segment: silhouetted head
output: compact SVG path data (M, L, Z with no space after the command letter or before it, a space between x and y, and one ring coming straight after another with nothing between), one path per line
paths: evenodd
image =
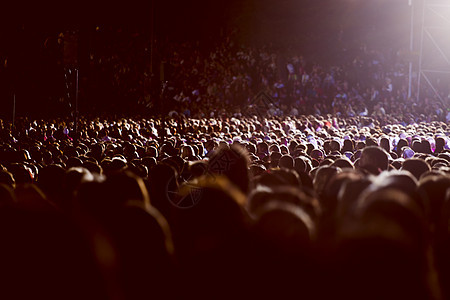
M401 169L404 170L408 171L418 180L420 179L421 175L425 173L426 172L431 170L431 168L428 163L421 159L413 158L412 159L408 159L403 162L402 167Z
M219 175L223 175L227 177L231 182L240 188L243 193L248 193L249 187L249 176L248 171L249 161L248 154L245 149L241 146L237 145L232 145L231 147L223 146L218 149L214 153L211 157L208 163L208 172Z
M289 155L283 155L280 159L278 163L278 166L281 168L294 169L294 162L293 158Z
M388 169L389 163L388 155L386 151L380 147L374 146L369 146L364 148L361 154L359 161L359 168L364 170L372 174L377 175L383 171Z

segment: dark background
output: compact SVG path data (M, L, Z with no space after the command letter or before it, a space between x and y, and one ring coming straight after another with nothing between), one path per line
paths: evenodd
M150 1L96 2L83 1L12 3L5 6L0 19L0 94L2 106L1 115L6 118L12 114L12 94L16 94L17 103L16 110L19 115L36 114L40 115L46 112L68 114L72 110L65 104L60 104L53 100L64 94L64 75L60 62L64 60L63 51L56 41L59 33L74 30L78 31L77 55L82 79L80 89L97 84L93 76L86 71L85 64L91 48L109 44L111 40L96 40L95 27L125 30L129 33L139 33L141 37L150 40L153 19L154 39L177 41L199 41L205 44L212 43L233 30L239 43L260 45L271 43L282 49L288 45L298 47L305 56L310 56L322 62L330 63L339 58L332 54L338 39L349 47L356 42L366 42L371 47L379 47L409 45L409 8L406 0L250 0L208 1L204 0L182 1L171 0L161 1ZM85 103L96 99L82 99Z

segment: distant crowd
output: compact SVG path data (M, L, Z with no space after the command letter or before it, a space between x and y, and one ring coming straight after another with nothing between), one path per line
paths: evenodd
M428 88L424 86L419 100L417 97L417 74L413 74L412 94L408 98L408 62L400 50L389 49L378 51L362 46L347 53L332 65L326 65L309 60L301 55L301 49L287 53L270 46L258 47L249 47L238 45L228 38L207 55L200 53L195 44L176 45L167 52L167 61L172 66L171 75L166 84L171 89L165 93L163 100L169 103L167 106L189 117L216 117L232 111L238 115L245 113L248 106L253 104L258 93L263 92L272 99L273 108L267 115L278 116L309 114L321 115L331 114L341 117L394 115L406 119L423 115L429 117L429 121L436 119L442 121L446 120L448 103L449 87L441 84L439 92L443 102Z
M408 96L408 52L403 49L389 45L380 45L376 49L356 40L348 44L334 41L329 49L317 48L317 56L305 55L301 45L282 46L275 44L252 45L239 43L234 34L224 34L207 41L178 42L156 38L152 46L146 33L110 27L98 27L88 36L80 36L80 43L89 38L89 47L80 49L79 107L82 113L111 111L118 112L145 112L149 115L181 114L195 118L252 115L255 108L265 116L334 115L340 117L366 116L373 117L393 115L407 123L412 119L417 122L421 119L444 121L450 118L448 109L450 90L446 81L428 78L433 82L439 97L423 82L418 100L416 63L413 71L411 96ZM33 78L28 68L34 69L30 62L39 59L33 56L21 59L1 53L0 77L4 80L0 91L5 99L12 99L13 93L17 94L17 113L33 110L54 113L48 115L57 116L67 115L74 110L75 72L69 72L63 56L65 33L42 40L42 63L46 66L41 78ZM258 104L258 96L262 93L270 99L270 107ZM8 106L1 116L9 116L12 109L11 101L6 101ZM20 88L35 90L36 99L29 93Z
M124 95L127 102L153 108L153 112L166 114L170 112L182 113L187 117L215 117L232 112L237 115L247 113L247 107L253 105L256 96L262 91L271 98L274 108L267 114L280 116L310 114L332 114L345 117L364 116L394 115L407 119L421 115L442 121L446 120L450 89L442 82L435 82L439 97L424 83L419 100L417 96L417 73L413 72L411 96L408 98L408 58L406 49L395 49L387 47L372 49L363 43L341 49L337 46L329 50L337 59L331 63L304 56L301 48L289 47L280 49L279 45L268 44L261 46L242 45L235 40L233 35L218 38L209 45L198 42L186 42L156 41L153 48L153 77L150 68L150 43L142 36L127 37L126 33L112 35L107 31L98 35L114 42L114 46L106 49L99 48L91 54L91 70L101 70L97 79L101 81L110 80L116 94ZM122 49L117 54L113 49Z

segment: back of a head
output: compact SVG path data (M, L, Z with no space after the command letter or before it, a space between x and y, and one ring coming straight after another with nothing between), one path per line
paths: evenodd
M445 139L442 137L437 137L436 140L436 147L434 152L435 154L439 153L443 151L445 146Z
M8 172L5 168L5 170L0 170L0 183L3 184L7 185L12 188L16 187L15 186L15 182L16 182L14 177L12 173Z
M362 178L350 180L345 181L342 185L337 196L337 200L338 204L337 211L338 216L341 217L342 221L346 221L349 215L353 215L356 207L357 201L359 197L367 187L369 187L371 183L369 177L365 177L367 178Z
M426 194L425 195L423 206L426 212L428 220L432 225L437 223L442 212L442 208L444 204L447 190L450 186L450 179L448 176L438 175L429 175L429 176L422 178L419 183L419 190Z
M412 174L413 174L416 179L419 180L422 174L426 172L431 170L431 167L424 160L415 158L411 158L404 161L402 165L402 170L404 170L408 171Z
M256 261L251 280L256 280L256 287L253 292L262 298L272 295L283 298L288 298L300 290L303 297L310 299L316 292L315 288L316 268L312 247L315 235L315 224L303 208L293 204L275 200L266 203L255 217L255 223L253 231L257 249L252 255Z
M391 150L390 142L388 138L386 137L384 137L380 139L380 147L384 149L386 152L390 152Z
M219 176L215 178L205 176L188 185L183 186L180 190L180 196L196 198L195 204L188 209L179 209L173 212L175 221L173 226L174 240L180 262L183 265L195 263L195 267L189 272L195 272L196 276L204 276L208 273L225 272L223 268L229 268L222 264L226 261L230 264L238 263L239 259L236 255L240 255L247 231L247 216L242 206L245 201L245 195L224 176ZM216 274L221 277L226 274Z
M284 186L298 187L302 184L298 175L294 170L286 169L270 169L263 173L255 179L255 185L261 185L273 188Z
M342 157L337 159L330 165L333 166L338 167L342 169L348 168L349 169L354 169L354 167L352 163L349 159Z
M400 155L403 147L408 147L409 145L408 141L405 139L401 138L397 143L396 148L397 154Z
M136 176L132 173L128 171L123 171L110 175L105 182L105 199L106 197L111 208L115 208L122 207L127 201L132 200L138 201L143 203L147 205L149 204L149 195L144 183L142 179Z
M377 225L381 231L385 230L383 222L392 222L400 226L404 230L404 234L409 235L415 239L417 243L413 243L410 247L420 247L415 250L425 250L426 237L425 221L423 212L417 202L406 193L400 189L395 187L387 186L386 187L376 188L375 190L367 189L358 200L358 207L359 211L357 213L361 219L361 222L368 222L377 221Z
M30 168L23 164L15 163L16 164L11 164L9 168L8 169L13 175L16 183L19 184L23 184L32 183L33 181L33 177Z
M378 143L373 139L375 138L370 137L366 139L366 146L369 147L374 146L378 146Z
M422 153L428 154L432 154L432 151L430 142L428 140L424 140L421 142L422 148Z
M191 292L202 299L207 299L214 290L223 287L223 281L232 277L238 279L238 282L225 291L221 298L225 295L228 297L247 288L242 283L247 279L245 270L241 269L248 259L247 252L248 238L247 215L241 204L245 203L246 196L224 176L217 176L213 178L209 176L204 176L180 188L180 196L195 198L195 204L188 209L178 209L174 211L173 231L178 260L182 272L186 275L183 280L187 289L182 292L189 294ZM204 288L198 290L197 282L205 284Z
M273 168L278 166L279 162L280 158L281 160L282 154L279 152L271 152L270 157L270 166L273 167Z
M308 249L311 245L315 232L315 225L309 215L298 206L290 203L275 201L271 201L264 206L257 217L255 227L260 239L264 241L270 249L278 254L294 254L299 255Z
M153 297L158 298L171 297L172 292L169 288L169 279L173 272L171 256L173 253L173 244L170 231L167 223L163 216L154 208L150 206L145 207L142 203L128 202L114 218L113 222L108 222L107 228L118 250L121 267L121 277L126 295L128 299L149 298Z
M338 244L337 259L339 263L336 270L342 274L337 283L339 296L348 299L397 299L405 296L409 299L427 299L430 291L429 283L425 280L426 276L426 257L427 239L422 216L420 209L416 202L400 190L389 188L384 188L374 191L365 191L358 200L358 207L355 218L348 223L352 224L342 231L340 240ZM351 281L352 289L339 287ZM342 268L346 269L342 273Z
M339 152L341 151L341 147L338 141L334 140L333 139L330 143L330 151L331 153L335 152Z
M242 146L236 145L232 145L231 147L223 146L214 152L208 163L208 172L219 175L223 175L227 177L231 182L241 189L244 194L248 193L249 187L249 173L248 169L249 163L248 153L246 151Z
M189 187L188 195L191 197L199 197L198 202L188 210L178 210L179 221L193 230L190 234L198 235L209 234L224 238L233 238L229 233L242 230L244 214L238 200L234 198L231 190L237 188L234 187L230 190L226 191L220 187L210 186L194 186ZM217 181L222 181L222 178L218 178ZM182 189L182 193L187 191ZM187 229L183 227L183 231Z
M364 170L372 174L377 175L382 171L387 170L389 165L388 153L383 149L377 146L369 146L364 148L361 154L359 161L359 167Z
M178 174L174 167L170 165L163 163L159 163L150 170L148 179L149 187L150 200L152 205L155 206L170 222L170 212L172 208L171 203L178 190Z
M281 168L293 169L294 167L294 162L293 158L289 155L283 155L280 159L278 163L278 166Z
M323 166L318 169L315 175L313 182L314 188L320 198L324 193L328 183L333 176L341 171L340 168L328 166Z
M346 139L345 141L344 139L343 145L342 152L347 152L345 151L353 152L354 150L354 145L352 141L353 140Z
M300 157L296 157L294 160L294 167L297 172L306 172L307 170L307 165L305 161L301 158Z

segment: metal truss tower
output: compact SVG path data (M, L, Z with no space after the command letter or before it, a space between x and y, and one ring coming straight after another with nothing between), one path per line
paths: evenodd
M417 99L428 97L437 97L447 109L450 105L450 99L448 98L450 94L450 1L446 0L422 0L422 15L420 43L418 80L417 85Z

